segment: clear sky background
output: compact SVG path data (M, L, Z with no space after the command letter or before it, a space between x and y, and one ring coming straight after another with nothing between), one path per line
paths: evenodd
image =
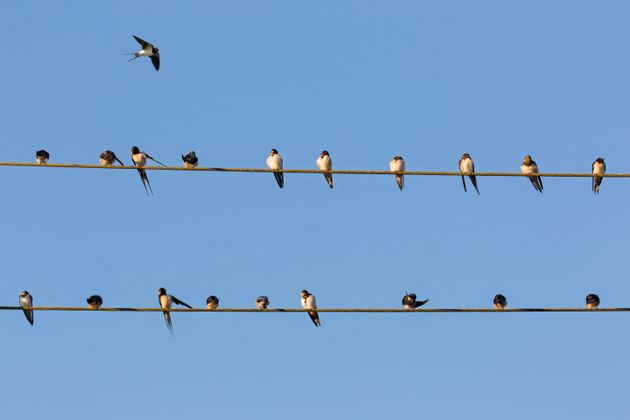
M589 172L594 158L604 156L610 173L628 172L630 37L628 2L552 1L229 1L206 2L118 1L25 1L0 3L1 89L0 98L0 161L33 161L36 149L47 148L54 163L96 163L102 150L111 149L128 164L130 147L135 144L166 164L181 165L180 155L194 148L202 166L263 167L270 148L278 148L287 168L314 168L320 150L329 149L336 169L385 169L395 154L404 156L408 170L454 170L463 151L472 154L478 171L517 171L524 155L531 154L543 172ZM88 295L102 294L106 306L157 306L158 286L198 308L211 293L220 297L222 307L250 307L259 294L269 295L272 307L299 307L299 290L313 291L321 307L398 307L405 289L431 299L427 307L489 307L496 292L505 294L511 307L582 307L586 293L598 293L605 307L630 306L627 267L629 180L605 179L599 196L592 195L589 179L545 179L542 196L523 178L479 178L480 195L463 192L459 177L408 177L402 194L391 176L335 176L335 190L329 190L322 175L285 175L285 190L279 190L271 174L149 172L155 196L147 198L136 172L0 167L3 195L0 252L0 305L15 305L20 290L30 290L37 305L83 306ZM176 337L170 338L161 313L36 313L33 328L19 311L0 312L3 337L0 416L123 418L221 417L238 419L421 418L622 418L628 411L629 314L322 314L318 330L304 314L173 314ZM162 56L162 69L156 73L147 58L129 63L123 53L138 50L133 33L159 46Z

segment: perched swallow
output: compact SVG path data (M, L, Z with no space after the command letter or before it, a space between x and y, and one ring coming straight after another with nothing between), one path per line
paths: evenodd
M262 310L267 309L267 308L269 304L269 300L267 296L259 296L256 300L256 308L260 310Z
M284 184L284 179L282 170L283 168L283 161L277 150L275 148L271 150L270 155L266 158L266 163L269 168L274 171L274 176L280 188L283 188Z
M526 155L521 166L521 172L524 174L535 174L539 173L539 171L536 162L532 160L531 155ZM531 176L527 178L529 178L531 182L535 189L541 193L543 192L543 185L541 177L537 176Z
M316 327L322 326L318 314L314 309L317 309L316 301L315 296L311 294L305 290L301 290L301 302L304 309L309 309L308 313L312 321Z
M592 172L593 176L592 189L595 194L599 194L600 187L603 177L597 175L604 175L606 171L606 165L603 158L599 157L592 163Z
M218 308L219 304L219 300L216 296L212 295L208 297L206 301L207 305L206 304L207 309L212 310L214 310Z
M42 165L43 165L47 164L50 156L48 152L45 150L40 150L36 152L36 163Z
M131 155L134 166L138 167L138 171L146 192L148 196L150 190L153 195L152 189L145 170L141 168L146 165L146 160L149 159L163 166L167 166L162 163L156 160L146 153L145 152L141 152L137 146L133 146L131 149Z
M390 172L405 172L405 162L401 156L396 156L389 162ZM396 181L398 186L401 191L403 190L404 182L404 175L400 174L396 174Z
M418 301L416 299L416 294L412 293L408 293L403 297L402 302L402 304L404 309L414 309L421 306L425 304L429 301L429 299Z
M150 57L153 65L157 71L160 67L160 60L159 49L152 44L145 41L138 37L133 35L134 39L142 46L142 49L137 52L133 53L128 53L134 55L129 61L135 60L140 57Z
M469 154L465 152L459 160L459 168L462 173L475 173L474 163ZM475 175L469 175L469 178L479 196L479 192ZM462 175L462 181L465 193L467 189L464 175Z
M493 307L498 310L503 310L507 305L507 301L504 295L500 294L497 294L494 298L493 303Z
M96 309L100 308L103 302L101 296L97 295L93 295L86 299L88 306L92 309Z
M589 309L597 309L600 303L600 298L595 294L588 294L586 297L586 307Z
M182 155L182 157L183 163L185 168L190 169L194 168L198 166L198 159L194 151L190 151L186 156Z
M164 316L166 324L172 336L174 336L174 333L171 319L169 311L173 303L178 305L182 305L192 309L192 307L184 302L171 295L167 294L165 288L158 288L158 297L159 303L163 311Z
M99 163L103 166L113 166L114 162L117 161L121 166L125 166L123 162L118 159L114 152L113 152L109 150L105 150L100 156Z
M34 324L34 313L32 309L32 302L33 300L31 295L26 291L22 291L19 297L19 303L22 308L28 322L32 325Z
M328 184L331 189L333 188L333 182L332 173L329 172L332 170L332 161L327 150L323 150L320 155L316 161L317 167L322 171L328 171L324 175L326 180Z

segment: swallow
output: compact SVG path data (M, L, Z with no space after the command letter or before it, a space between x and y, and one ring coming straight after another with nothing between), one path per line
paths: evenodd
M429 301L429 299L418 301L416 299L416 294L412 293L406 293L402 300L402 304L404 309L414 309L419 307L425 304Z
M198 166L198 159L194 151L191 150L186 156L182 155L182 159L184 167L188 169L190 169L194 168Z
M166 324L172 336L174 336L174 332L170 315L170 309L173 303L178 305L182 305L192 309L192 307L184 302L171 295L167 294L165 288L158 288L158 298L161 309L162 308Z
M597 309L600 303L600 298L595 294L588 294L586 297L586 307L589 309Z
M214 310L218 308L219 304L219 300L216 296L212 295L207 298L206 302L207 306L206 304L207 309L212 310Z
M162 163L156 160L146 153L145 152L141 152L137 146L133 146L131 149L131 155L134 166L138 167L138 171L148 197L150 190L152 196L153 194L152 190L146 171L141 167L146 166L146 160L149 159L163 166L167 166Z
M500 294L498 294L494 297L493 302L493 307L498 310L503 310L507 305L507 301L504 295Z
M475 172L474 163L469 154L465 152L459 160L459 168L462 173L470 174ZM479 196L479 193L478 187L475 175L468 175L471 182ZM462 181L465 193L467 189L464 175L462 175Z
M536 162L532 160L531 155L526 155L521 166L521 172L524 174L535 174L539 173L539 171ZM543 192L543 185L541 177L537 176L531 176L527 178L529 178L531 182L535 189L541 193Z
M597 175L604 175L606 171L606 165L603 158L599 157L592 163L592 172L593 176L592 189L595 194L599 194L600 187L603 177Z
M103 302L101 296L97 295L92 295L86 299L88 306L92 309L99 309L101 306Z
M269 304L269 300L267 296L259 296L256 300L256 308L260 310L262 310L267 309Z
M315 296L311 294L305 290L300 291L301 297L301 302L304 309L308 309L309 316L316 327L322 326L318 314L314 309L317 309L316 301Z
M115 153L109 150L106 150L102 153L101 153L99 161L100 165L105 166L113 166L114 162L118 162L121 166L125 166L123 162L119 160Z
M32 309L32 304L33 300L31 296L28 291L23 291L19 296L19 303L22 308L28 322L32 325L34 324L34 313Z
M47 151L42 149L36 152L36 163L42 165L43 165L47 164L50 156L48 152Z
M135 60L140 57L149 57L156 71L158 71L160 67L160 58L159 49L152 44L145 41L138 37L133 34L133 38L141 45L142 49L137 52L128 54L135 55L129 61Z
M396 156L389 162L390 172L405 172L405 162L401 156ZM403 190L404 182L404 175L400 174L396 174L396 181L398 186L401 191Z
M316 161L317 166L321 171L325 171L324 176L330 188L333 189L333 182L332 173L329 172L332 170L332 161L328 152L329 151L323 150L320 155Z
M284 179L282 170L283 168L283 162L282 158L278 152L274 147L270 152L270 153L266 160L266 163L269 168L274 171L274 176L280 188L283 188L284 184Z

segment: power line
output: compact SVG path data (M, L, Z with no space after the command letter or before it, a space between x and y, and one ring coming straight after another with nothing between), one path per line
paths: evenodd
M324 174L328 173L342 175L394 175L399 174L411 176L467 176L472 175L482 177L545 177L568 178L593 178L593 173L541 173L525 174L518 172L484 172L464 173L457 171L415 171L395 172L384 170L336 170L326 171L307 169L284 169L277 172L301 174ZM51 168L84 169L121 170L138 170L136 166L103 166L96 164L50 163L44 165L28 162L0 162L0 166L9 167L28 167ZM143 166L142 169L160 171L210 172L231 172L254 173L273 173L277 171L264 168L245 168L211 167L186 168L179 166ZM611 173L596 176L607 178L630 178L630 173L621 173L617 174Z
M504 312L508 313L531 312L550 312L554 313L567 312L587 312L591 313L602 312L630 312L630 308L602 308L592 309L567 307L569 308L507 308L500 310L489 308L436 308L414 309L386 308L317 308L316 311L322 313L495 313ZM270 308L263 310L252 308L219 308L211 310L204 308L172 308L169 312L186 312L197 313L201 312L234 313L302 313L310 311L309 309L295 308ZM59 311L82 312L162 312L162 308L106 307L95 309L84 307L73 307L42 306L29 308L35 311ZM22 306L0 306L0 310L23 310Z

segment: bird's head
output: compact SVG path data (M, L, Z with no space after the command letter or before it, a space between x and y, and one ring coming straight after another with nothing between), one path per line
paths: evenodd
M166 294L166 292L165 288L159 288L158 291L158 296L161 296Z
M138 147L137 146L133 146L131 149L131 153L133 154L137 154L141 152L140 151Z

